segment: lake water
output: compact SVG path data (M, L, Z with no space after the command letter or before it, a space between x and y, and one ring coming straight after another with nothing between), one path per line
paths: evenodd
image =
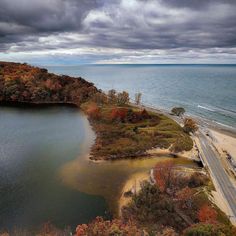
M85 116L75 108L61 106L53 107L48 108L30 108L0 107L0 229L11 229L16 227L25 228L34 228L45 222L49 221L59 227L71 226L73 230L78 223L86 223L97 216L108 216L108 208L115 214L118 208L118 200L122 193L123 186L130 177L138 173L147 173L157 162L171 159L166 157L162 157L150 159L111 161L96 163L89 161L88 156L89 150L94 140L94 134ZM195 166L191 161L181 158L175 159L176 164L188 166Z
M64 184L58 172L62 165L73 160L78 156L88 152L91 141L87 131L89 128L87 121L81 113L76 109L65 107L59 107L39 109L27 109L7 107L0 107L0 228L9 227L22 227L39 226L41 223L49 221L61 227L68 225L74 226L79 223L93 219L97 215L104 215L107 207L104 198L98 196L94 196L72 189Z
M82 65L80 66L58 66L48 67L49 71L61 74L65 74L73 76L81 76L95 84L100 89L107 91L113 88L119 91L127 90L133 99L135 93L139 92L143 93L142 100L145 105L152 105L164 109L170 109L175 106L181 106L185 108L189 114L200 116L222 124L228 126L236 128L236 65Z

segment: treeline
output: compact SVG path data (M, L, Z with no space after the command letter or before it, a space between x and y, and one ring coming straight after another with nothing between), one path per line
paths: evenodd
M93 84L88 82L80 77L79 78L75 78L63 75L61 76L50 73L45 69L42 69L25 64L2 62L0 62L0 101L11 102L19 102L42 103L73 103L79 105L84 102L85 102L96 93L99 92Z

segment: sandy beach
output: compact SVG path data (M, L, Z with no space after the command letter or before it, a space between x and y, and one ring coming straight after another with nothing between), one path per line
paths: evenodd
M212 137L216 147L218 147L218 149L222 154L226 152L232 157L235 162L236 162L236 137L234 137L234 135L231 136L228 134L214 130L211 130Z
M128 197L123 194L130 191L133 193L138 192L141 188L141 183L146 180L149 180L150 176L150 172L146 171L147 172L143 172L137 173L133 175L127 180L122 189L121 196L119 200L119 214L121 214L121 211L122 207L126 205L130 200L131 202L131 197Z

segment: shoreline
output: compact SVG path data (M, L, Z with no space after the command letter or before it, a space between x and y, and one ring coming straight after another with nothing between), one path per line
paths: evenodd
M207 128L214 129L217 131L224 133L230 136L232 136L236 138L236 128L235 128L231 126L225 125L212 120L195 115L191 114L186 115L184 116L188 118L193 118L198 124L199 126ZM141 108L155 112L160 113L161 113L178 122L178 123L182 121L182 119L181 118L170 114L170 111L157 107L146 105L145 104L137 105L134 103L129 103L133 106Z

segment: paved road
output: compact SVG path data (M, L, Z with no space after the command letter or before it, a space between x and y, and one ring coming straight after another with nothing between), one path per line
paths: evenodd
M227 202L229 207L230 207L232 212L232 216L230 217L234 217L233 221L236 221L236 188L235 188L230 180L228 175L224 169L219 158L219 154L214 149L210 143L205 135L200 132L199 137L200 143L203 153L203 158L207 165L210 170L211 174L215 178L216 182Z

